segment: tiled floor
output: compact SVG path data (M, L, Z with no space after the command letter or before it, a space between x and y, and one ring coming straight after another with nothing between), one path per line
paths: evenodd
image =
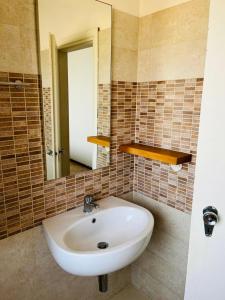
M117 294L113 296L110 300L149 300L151 299L147 297L131 285L130 285L124 289Z
M70 160L70 175L77 174L75 173L88 171L91 169L87 167L72 160Z

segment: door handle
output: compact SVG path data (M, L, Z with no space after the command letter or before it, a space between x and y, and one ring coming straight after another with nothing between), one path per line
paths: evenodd
M204 224L205 234L207 237L211 237L213 232L214 227L218 221L218 212L216 208L212 206L209 206L203 209L203 218Z
M61 155L65 154L64 153L64 148L60 148L62 149L59 149L58 153Z
M53 150L49 149L48 149L46 153L48 154L46 155L53 156Z

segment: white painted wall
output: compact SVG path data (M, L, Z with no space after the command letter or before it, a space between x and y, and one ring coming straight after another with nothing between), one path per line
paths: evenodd
M98 27L102 30L111 27L111 7L103 3L93 0L87 0L83 1L77 0L38 0L39 23L40 37L40 44L41 50L48 49L48 45L49 33L55 34L57 45L60 46L63 44L70 42L78 38L82 35L88 31Z
M66 2L63 0L38 0L39 19L41 36L41 50L48 48L48 33L51 32L55 34L57 38L57 43L60 44L66 41L69 36L71 40L71 35L76 36L76 35L99 26L103 29L111 27L110 19L111 9L102 3L94 0L87 0L83 1L77 0L67 0ZM135 16L143 16L177 5L190 1L191 0L116 0L104 0L105 3L112 5L113 9L121 10L122 11ZM85 15L91 16L87 19L83 17ZM73 17L76 12L76 18ZM60 25L64 23L64 27ZM49 31L45 31L47 27ZM74 23L77 26L73 26ZM82 32L80 30L82 27Z
M191 0L140 0L139 7L139 15L140 17L159 11L177 5L190 1ZM197 0L193 0L195 1Z
M94 135L95 125L95 111L96 109L95 104L94 75L94 62L93 47L82 49L68 53L68 75L69 97L69 124L70 146L70 158L87 166L92 167L92 162L94 155L95 145L87 142L87 137L93 135Z
M204 90L203 94L200 125L200 129L196 172L195 179L194 197L191 227L190 245L185 300L209 300L213 299L220 300L225 300L225 283L224 279L225 265L225 195L224 191L225 181L225 89L225 0L212 0L210 7L209 30L206 62ZM202 218L202 209L208 205L213 205L218 209L219 215L219 222L216 226L212 237L207 239L204 235L204 230Z
M106 0L105 3L111 4L114 9L120 10L129 14L137 16L139 15L139 1L141 0Z
M123 11L129 14L141 17L161 10L177 5L190 1L191 0L122 0L124 1L118 0L107 0L103 2L105 2L112 5L113 8L119 10Z

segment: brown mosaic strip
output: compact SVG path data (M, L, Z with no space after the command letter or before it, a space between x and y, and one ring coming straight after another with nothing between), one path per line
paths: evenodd
M106 148L101 146L97 146L97 159L96 166L97 170L99 168L101 168L109 165L110 161L110 152L109 148Z
M109 84L99 84L98 87L98 105L97 112L98 110L97 121L97 135L101 135L105 136L110 137L110 126L111 118L110 114L111 110L111 85ZM104 147L98 146L97 149L97 168L105 167L109 164L110 156L109 152L105 151Z
M52 133L52 107L51 88L49 87L43 87L42 89L43 107L44 120L45 138L45 145L46 153L49 149L53 149L54 148L53 144Z
M197 146L199 125L201 100L202 96L203 80L202 78L195 79L168 81L163 81L138 83L137 92L136 136L136 142L144 144L193 154L192 163L184 164L181 171L177 173L173 172L168 165L158 162L138 157L135 157L135 171L134 190L182 211L190 212L192 207L193 188Z
M44 178L43 144L41 104L40 81L38 75L20 74L0 72L0 81L9 81L18 79L31 83L29 87L17 89L14 87L0 86L0 102L1 106L0 115L0 227L0 239L31 228L40 224L43 219L58 214L81 204L85 195L92 194L98 199L111 195L119 195L133 190L133 171L134 161L132 156L119 153L118 146L122 143L129 143L134 141L136 98L136 83L114 82L112 86L112 107L111 130L112 139L111 162L110 166L97 170L84 173L79 175L46 182Z
M97 112L98 110L97 123L97 135L110 136L110 121L111 101L111 85L109 84L99 84L98 87L98 107Z

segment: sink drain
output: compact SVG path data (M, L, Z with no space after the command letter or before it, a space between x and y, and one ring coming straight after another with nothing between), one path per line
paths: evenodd
M104 249L108 248L109 244L108 246L108 243L104 242L99 242L97 245L98 248L100 249Z

